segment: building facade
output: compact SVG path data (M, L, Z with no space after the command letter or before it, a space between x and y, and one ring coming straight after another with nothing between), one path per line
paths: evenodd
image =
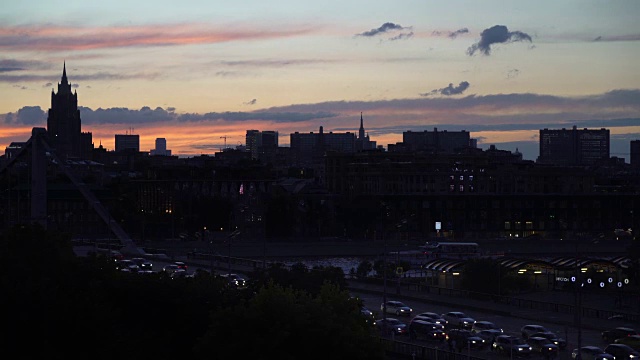
M63 159L88 159L91 153L92 147L92 133L82 133L81 126L80 112L78 106L77 93L71 91L71 85L68 81L66 71L66 62L63 66L63 72L61 81L58 85L58 92L56 93L52 89L51 98L51 107L48 112L47 123L47 130L50 144L55 150L56 155Z
M409 131L403 132L403 142L407 147L411 151L428 152L426 153L439 154L446 153L451 154L470 147L471 143L470 133L466 131L439 131L435 127L433 132L426 130L422 132L417 132Z
M165 138L156 138L155 143L155 149L150 150L150 155L155 156L171 156L171 150L167 150L167 143Z
M140 152L140 146L139 135L135 134L115 134L115 152L122 152L127 151Z
M604 160L610 159L610 133L608 129L579 129L575 126L571 129L540 129L539 146L540 150L537 162L543 164L571 166L578 166L593 165Z

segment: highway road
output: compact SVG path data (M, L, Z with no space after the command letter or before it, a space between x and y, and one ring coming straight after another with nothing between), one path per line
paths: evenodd
M483 320L490 321L501 327L506 334L521 336L520 330L522 326L529 324L537 324L545 327L560 337L566 339L568 344L565 350L560 352L559 360L571 360L571 351L577 347L579 330L574 327L564 327L556 324L543 322L533 322L530 320L505 316L488 312L472 311L435 304L431 304L417 301L401 300L413 309L413 314L409 317L398 317L388 313L387 317L396 317L408 324L413 316L423 312L434 312L440 314L452 311L461 311L468 315L475 320ZM376 319L382 318L382 313L380 307L383 301L382 295L366 293L361 293L352 291L352 295L358 297L363 300L365 306L376 313ZM581 332L582 341L580 345L585 346L590 345L604 348L607 344L602 341L600 331L584 329ZM508 356L492 352L488 347L482 350L467 350L473 356L489 359L504 359ZM404 341L423 345L431 347L439 347L446 350L446 344L443 344L421 340L411 341L408 336L396 337L396 340ZM538 354L531 354L532 359L538 358L543 359L544 357ZM393 298L393 295L387 295L387 300L400 300Z

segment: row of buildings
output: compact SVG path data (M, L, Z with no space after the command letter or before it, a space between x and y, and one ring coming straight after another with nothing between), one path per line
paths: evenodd
M206 237L208 232L242 229L245 236L253 238L318 237L382 238L392 236L423 238L436 236L457 239L488 237L506 237L515 238L537 236L556 239L586 236L612 237L616 234L633 234L640 221L640 140L631 142L631 164L609 156L609 129L540 129L540 155L536 162L523 160L521 153L490 148L482 151L468 131L404 131L402 142L383 148L366 135L362 113L358 133L311 132L290 134L290 147L279 146L277 131L246 130L246 145L216 153L188 158L172 156L164 138L157 139L155 148L149 152L139 151L139 136L134 134L116 135L116 150L108 151L101 146L94 149L90 134L81 131L76 92L72 94L65 67L57 93L53 92L46 129L33 129L41 140L12 144L5 152L0 170L0 229L32 219L34 211L33 199L46 197L45 205L39 205L38 218L51 226L70 231L77 237L99 237L110 231L103 224L106 216L95 213L97 203L102 203L109 211L107 225L115 221L138 240L185 237Z

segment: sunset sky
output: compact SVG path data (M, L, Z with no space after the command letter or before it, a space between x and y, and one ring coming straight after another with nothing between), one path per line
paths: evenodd
M495 144L498 149L522 152L525 159L535 160L538 155L538 135L541 128L610 128L612 155L629 159L629 142L640 138L640 0L439 1L349 1L213 1L209 0L185 1L27 1L4 2L0 10L0 155L11 141L27 141L33 127L46 127L46 114L66 60L67 75L78 94L83 131L93 132L94 145L114 149L114 134L139 133L142 151L153 149L155 139L163 136L174 155L192 156L217 152L224 146L244 145L246 129L279 131L281 146L288 146L291 132L317 132L321 125L325 132L357 132L362 111L366 131L379 146L401 142L403 131L467 130L483 149Z

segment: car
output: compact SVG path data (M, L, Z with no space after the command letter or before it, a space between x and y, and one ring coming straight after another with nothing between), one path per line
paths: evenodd
M178 265L172 264L168 264L163 267L162 271L167 274L170 275L174 272L178 270L179 270Z
M483 339L484 339L487 345L491 345L497 336L501 335L504 333L502 331L495 329L484 329L486 330L481 330L474 333L474 335Z
M558 337L555 333L548 331L544 332L534 333L528 336L531 337L540 337L545 338L552 342L554 344L559 347L560 351L565 349L567 345L567 341L565 339Z
M504 332L503 329L499 327L492 322L488 321L475 321L471 328L471 332L476 333L483 330L487 330L491 329L498 330L502 333Z
M613 343L620 344L624 344L629 346L635 349L636 350L640 350L640 335L632 335L616 339Z
M136 272L136 273L140 270L139 266L129 259L124 259L116 261L116 269L125 272Z
M491 350L501 353L514 356L526 356L530 355L532 351L532 347L522 339L515 336L509 335L498 335L495 339L491 346Z
M627 327L617 327L613 329L606 330L601 333L602 338L605 342L612 343L617 339L633 335L638 335L638 333L635 329Z
M456 311L453 311L442 314L442 318L446 321L446 326L449 328L461 328L470 329L475 321L474 319L462 312Z
M383 313L386 308L386 313L391 313L397 316L410 316L413 310L410 307L399 301L387 301L386 303L382 303L380 308Z
M247 287L246 279L241 276L237 274L232 273L228 273L226 274L221 274L220 276L227 279L229 285L235 287L239 289L243 289Z
M531 346L533 353L537 353L542 355L546 357L554 358L558 355L560 348L555 344L548 339L544 337L530 336L526 342Z
M170 274L170 276L172 279L185 278L190 277L188 272L186 270L178 268Z
M444 326L446 324L446 320L442 319L441 315L436 313L430 312L424 312L415 316L414 318L422 319L434 322L434 323L439 324Z
M180 261L177 261L173 263L178 266L178 268L186 271L187 269L188 271L188 266L183 262Z
M136 257L131 259L134 263L138 265L141 270L151 270L153 269L153 265L152 262L146 259L140 257Z
M472 333L470 330L464 329L452 329L447 331L446 336L446 341L455 341L455 346L456 350L468 349L480 350L487 346L484 339L481 338Z
M614 360L614 356L605 352L602 348L595 346L584 346L580 348L579 352L577 348L572 351L571 356L572 360Z
M408 325L396 318L387 318L385 319L376 319L375 324L376 328L381 331L382 334L388 334L403 335L408 334Z
M613 343L615 344L609 344L604 350L605 352L610 354L614 356L615 360L637 360L640 356L640 352L639 352L627 345L623 344L619 344Z
M442 325L431 322L427 320L413 318L409 324L409 328L408 330L410 338L413 340L441 341L445 340L446 335L444 331L444 327Z
M375 324L375 316L373 312L371 310L364 306L363 305L360 309L360 313L363 317L365 320L365 322L371 325Z
M541 325L529 324L528 325L524 325L521 329L522 338L525 340L531 335L535 333L541 333L550 332L548 329Z

